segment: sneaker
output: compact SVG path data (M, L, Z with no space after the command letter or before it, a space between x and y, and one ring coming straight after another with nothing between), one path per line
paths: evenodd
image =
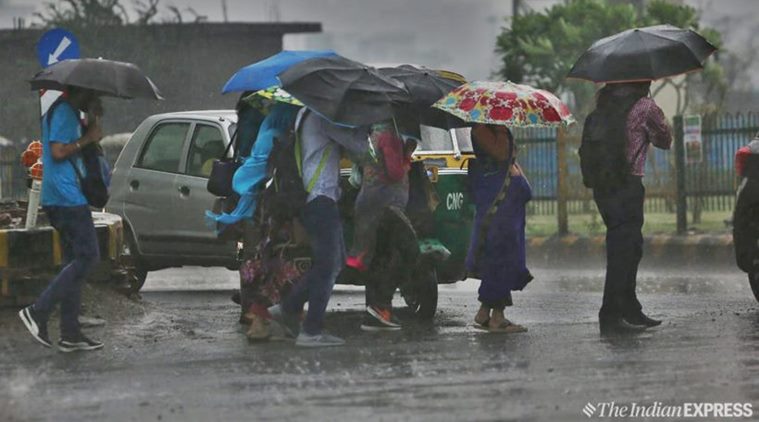
M298 337L300 330L300 318L296 315L290 315L284 312L281 305L275 305L267 309L271 315L273 322L277 323L288 337L294 338Z
M34 310L32 305L20 310L18 315L32 336L45 347L52 347L52 344L49 338L47 330L47 322L41 320Z
M367 311L368 315L364 319L360 329L367 331L393 331L401 329L401 324L393 315L390 309L387 309L376 306L368 306Z
M58 349L63 352L84 351L96 350L102 348L104 344L98 341L92 340L79 333L78 335L70 338L61 338L58 343Z
M341 346L345 344L344 340L338 337L324 333L316 335L311 335L301 332L297 337L295 342L296 346L303 347L326 347Z

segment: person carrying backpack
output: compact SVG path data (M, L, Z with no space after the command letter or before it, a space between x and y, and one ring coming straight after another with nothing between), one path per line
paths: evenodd
M69 87L61 100L57 101L42 118L43 161L44 171L42 184L41 203L52 225L60 235L64 259L64 266L34 303L20 311L19 315L26 327L35 339L46 347L52 347L47 324L55 305L60 304L60 338L57 346L63 352L100 349L104 343L87 338L81 331L78 319L81 305L81 290L86 276L99 260L99 248L96 232L88 202L93 202L86 187L89 183L81 175L87 173L90 166L86 166L82 157L83 148L97 144L103 136L100 120L102 112L97 94L93 91L75 87ZM80 110L92 116L85 131L82 127L79 116Z
M608 83L599 92L595 109L585 121L580 152L582 176L585 186L592 189L594 198L607 230L606 237L607 266L602 307L599 312L599 326L602 334L623 331L635 331L659 325L661 321L650 318L642 312L642 306L636 297L636 278L643 247L642 227L644 219L643 210L645 191L642 181L649 143L661 149L669 149L672 141L672 131L662 111L649 96L650 82L631 82L627 83Z
M269 308L273 320L283 327L286 334L296 337L296 345L302 347L338 346L345 343L342 339L323 332L323 320L336 278L344 266L346 255L342 223L337 203L341 193L339 185L341 152L344 151L355 160L363 160L368 152L368 127L346 127L335 124L314 112L304 109L296 120L295 134L298 138L298 171L301 176L302 187L305 192L304 204L298 212L298 217L308 236L312 253L312 266L296 283L280 304ZM300 316L307 301L309 306L301 327Z

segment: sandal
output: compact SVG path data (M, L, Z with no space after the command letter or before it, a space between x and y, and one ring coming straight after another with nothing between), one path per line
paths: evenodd
M486 318L481 322L479 321L475 318L474 322L474 326L477 328L482 328L487 329L487 328L490 321L490 317Z
M496 327L487 327L486 330L492 333L520 333L528 331L526 327L513 323L507 320L506 319L503 323Z

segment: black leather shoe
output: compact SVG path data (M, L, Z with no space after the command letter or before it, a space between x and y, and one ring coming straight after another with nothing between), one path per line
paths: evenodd
M618 317L614 318L599 318L599 326L601 335L633 333L644 331L648 326L638 323L631 322L622 317Z
M625 320L633 324L638 325L643 325L648 328L657 326L662 324L662 321L653 319L640 312L636 315L625 317Z

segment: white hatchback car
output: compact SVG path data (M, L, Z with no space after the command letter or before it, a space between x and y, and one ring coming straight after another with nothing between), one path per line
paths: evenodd
M110 197L105 211L121 216L124 222L125 244L132 261L133 275L131 282L134 289L142 288L148 271L187 265L222 266L232 269L237 266L237 242L219 240L211 227L205 223L205 212L213 207L215 197L207 191L206 185L214 160L222 156L235 131L236 115L234 110L212 110L168 113L150 116L141 123L123 148L113 168Z

